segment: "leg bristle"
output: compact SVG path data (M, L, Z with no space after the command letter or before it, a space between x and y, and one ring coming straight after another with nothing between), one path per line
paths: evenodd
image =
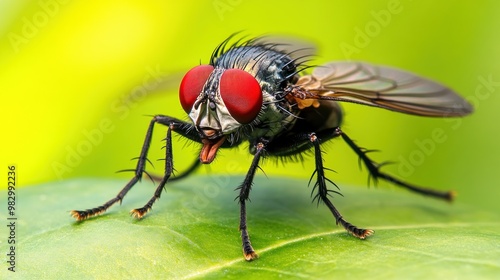
M89 209L84 211L78 210L71 210L70 212L71 216L77 220L78 221L82 221L88 219L92 217L97 216L105 212L105 209L96 208L94 209Z
M369 229L359 229L355 232L350 232L351 234L360 239L364 239L370 236L374 233L374 231Z
M447 193L446 200L449 202L453 202L456 196L457 196L457 192L455 191L450 191Z
M243 254L246 261L252 261L258 258L258 255L253 251L246 253L248 252L243 251Z
M131 210L130 213L131 216L137 219L141 219L149 212L151 208L147 208L144 207L140 208L139 208Z

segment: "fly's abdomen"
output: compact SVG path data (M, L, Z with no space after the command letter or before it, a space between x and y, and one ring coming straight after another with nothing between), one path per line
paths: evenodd
M327 101L317 101L319 106L316 108L313 106L307 107L301 110L298 116L299 117L295 123L292 129L295 133L300 132L308 133L311 132L320 132L327 129L339 127L341 123L343 118L343 114L342 110L340 106L337 102Z

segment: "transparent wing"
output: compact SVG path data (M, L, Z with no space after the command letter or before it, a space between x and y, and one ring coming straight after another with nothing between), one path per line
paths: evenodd
M311 75L302 76L294 86L293 95L297 101L302 98L302 103L308 99L331 100L358 103L387 109L405 113L423 116L446 117L463 116L472 112L473 108L469 103L449 88L432 81L407 72L387 67L377 66L359 62L333 62L315 68Z

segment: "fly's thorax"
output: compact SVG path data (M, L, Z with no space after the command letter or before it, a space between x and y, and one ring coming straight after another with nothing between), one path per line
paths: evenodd
M294 78L297 68L293 60L287 53L281 52L265 46L241 46L229 50L215 60L215 65L219 67L226 68L236 67L252 74L259 82L262 88L262 90L270 94L273 94Z
M188 114L203 139L214 139L218 137L227 136L227 140L233 139L244 140L252 140L263 137L271 139L292 127L297 118L298 111L282 94L285 87L294 82L297 75L295 61L286 53L275 50L269 45L256 46L246 45L233 47L226 51L216 52L209 65L199 65L190 70L183 79L180 90L180 100L184 109Z
M254 139L263 138L271 139L292 127L297 118L297 107L292 107L290 103L285 99L278 97L278 93L283 91L284 88L296 78L296 66L293 60L287 53L281 52L265 46L243 46L230 49L219 57L214 60L217 67L228 68L235 67L243 70L251 74L259 83L262 93L263 105L256 119L248 127L240 127L241 134L251 141Z
M293 126L297 119L297 108L292 106L285 100L277 100L275 95L264 92L263 93L264 105L262 110L258 117L256 124L252 127L252 131L250 133L250 139L264 138L271 139L279 135Z

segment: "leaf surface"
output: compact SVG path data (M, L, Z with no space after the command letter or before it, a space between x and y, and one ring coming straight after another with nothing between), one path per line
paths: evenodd
M361 187L342 186L343 197L337 195L333 197L333 202L346 219L357 226L374 229L376 233L366 240L357 240L337 225L325 206L311 203L310 188L305 180L257 177L248 202L248 224L252 244L260 256L256 261L247 262L243 259L238 228L239 206L234 199L237 194L234 190L243 178L230 176L195 176L185 180L167 184L167 190L148 215L139 221L129 217L129 210L143 206L154 192L155 186L146 180L134 187L125 198L121 206L115 205L103 215L80 223L73 221L68 212L74 209L81 210L99 205L116 195L126 182L119 180L83 179L52 183L18 190L17 212L16 277L46 279L60 278L99 279L121 278L126 279L185 279L225 277L243 279L260 277L265 279L282 277L311 279L324 278L358 279L364 277L375 279L400 278L468 278L493 278L500 275L500 225L498 214L481 211L458 201L451 204L419 196L394 188L369 189ZM13 276L5 268L0 275ZM6 221L6 215L2 212L2 220ZM4 196L1 205L7 205Z

